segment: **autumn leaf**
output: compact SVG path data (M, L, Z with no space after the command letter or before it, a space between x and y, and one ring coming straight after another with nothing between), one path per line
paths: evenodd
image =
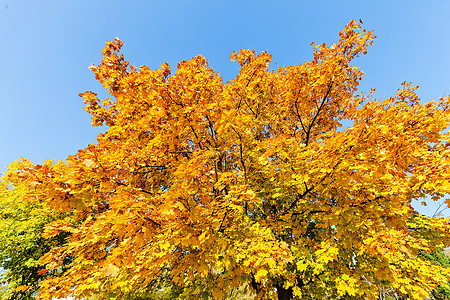
M43 269L37 272L39 273L36 274L40 275L45 274L49 271L47 269Z
M22 285L20 286L15 289L15 291L20 292L24 292L28 290L29 288L29 287L25 285Z

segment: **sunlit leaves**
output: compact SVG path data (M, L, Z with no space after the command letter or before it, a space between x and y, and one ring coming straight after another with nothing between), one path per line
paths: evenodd
M248 285L259 299L281 297L348 297L375 298L380 288L392 288L413 298L425 297L436 283L445 284L449 271L420 259L419 251L432 251L435 245L448 246L450 236L448 219L427 218L414 211L410 202L442 198L450 192L448 134L450 97L434 102L421 102L411 84L405 83L396 95L384 100L377 100L356 91L364 74L354 63L354 59L365 52L375 36L353 21L342 31L338 42L331 45L313 45L314 59L299 65L270 69L271 55L248 50L235 51L230 57L241 66L238 75L226 84L201 55L178 64L174 71L166 63L156 70L132 67L119 52L123 43L117 39L106 44L102 64L90 68L113 98L100 101L92 91L82 94L94 126L106 125L107 129L97 140L63 162L46 162L38 166L21 165L8 174L10 180L33 189L29 201L44 203L56 211L71 212L74 217L47 224L43 237L50 237L64 232L71 235L66 244L54 248L41 259L49 270L57 270L68 257L74 259L62 276L50 278L43 283L40 296L44 299L67 296L84 297L88 295L124 297L134 290L150 290L162 279L184 290L180 297L197 299L206 295L222 300L235 288Z

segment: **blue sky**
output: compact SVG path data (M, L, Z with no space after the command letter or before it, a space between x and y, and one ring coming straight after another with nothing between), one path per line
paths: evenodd
M338 41L338 33L352 19L363 19L365 29L373 30L378 37L366 56L359 58L356 63L367 73L361 85L362 92L376 87L375 98L385 98L395 94L403 81L409 81L421 87L418 92L423 100L432 100L450 93L450 0L391 1L262 1L221 1L217 0L201 1L131 1L88 1L0 0L0 142L0 173L11 162L20 157L26 157L36 164L48 159L64 159L95 140L95 136L106 129L91 127L89 115L83 110L83 102L77 95L87 90L97 92L103 97L107 96L88 69L89 64L100 62L104 42L118 36L125 44L122 52L132 64L138 66L145 64L151 68L157 68L166 61L174 68L177 62L201 54L207 58L210 64L226 80L234 77L239 68L229 58L230 52L244 48L267 51L273 55L273 66L282 66L301 63L312 58L310 43L330 43ZM432 214L436 207L434 202L425 209L421 209L422 213Z

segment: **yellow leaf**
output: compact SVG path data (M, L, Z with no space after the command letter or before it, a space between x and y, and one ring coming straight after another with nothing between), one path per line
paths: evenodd
M260 269L260 271L259 269L255 275L255 280L258 282L260 282L262 278L266 276L268 273L268 271L264 269Z
M114 265L110 264L106 267L105 274L108 276L113 277L117 276L118 272L119 272L119 268Z
M294 295L298 297L300 300L302 297L302 293L300 288L296 286L294 286L293 289Z
M300 272L304 272L307 268L308 265L302 261L298 261L300 262L297 262L296 267L297 265L297 270Z

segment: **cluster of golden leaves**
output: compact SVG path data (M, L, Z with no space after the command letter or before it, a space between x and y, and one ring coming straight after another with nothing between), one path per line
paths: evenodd
M90 68L113 98L101 101L93 91L81 94L95 126L106 125L108 129L98 140L62 162L44 164L8 172L9 179L34 188L30 199L45 202L55 210L73 212L73 217L48 224L45 235L49 237L63 231L72 233L66 245L54 249L41 259L51 268L59 268L64 257L73 260L63 276L51 278L42 283L40 299L71 295L78 297L96 294L100 297L125 295L136 289L144 289L166 275L185 289L185 298L208 290L217 299L224 298L230 289L248 282L261 298L274 296L279 289L291 290L294 294L345 295L376 299L379 286L389 286L416 299L423 299L436 283L445 283L449 272L420 258L419 251L431 251L435 245L449 245L449 219L424 217L413 210L411 203L429 196L438 201L450 192L449 134L444 132L449 125L450 98L422 103L415 93L416 87L405 83L395 96L382 101L369 101L370 97L356 91L364 74L351 61L365 52L375 36L353 21L342 30L338 43L331 45L314 45L314 58L306 63L270 70L271 54L245 50L230 55L242 67L235 79L225 83L201 55L179 63L174 75L167 63L155 71L143 66L138 69L130 65L119 52L123 42L117 39L106 44L102 64ZM341 124L344 118L353 125L344 130Z

